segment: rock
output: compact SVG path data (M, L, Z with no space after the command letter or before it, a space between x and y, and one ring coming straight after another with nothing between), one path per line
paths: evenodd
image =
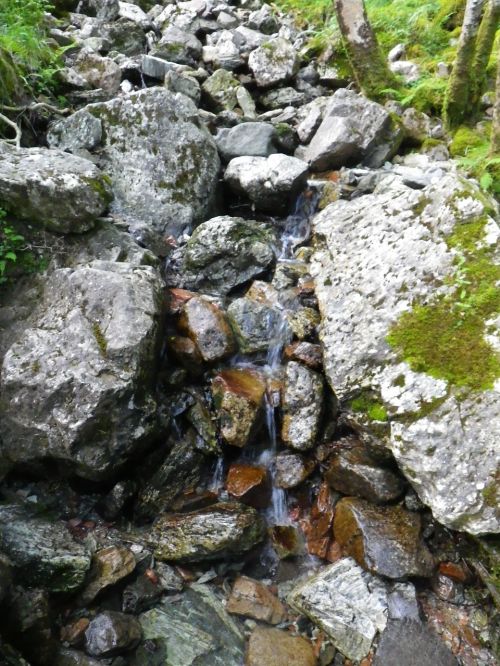
M373 662L373 666L422 666L458 666L458 660L444 644L420 622L412 620L400 621L389 621L381 637Z
M201 57L202 49L202 44L194 35L184 31L173 25L169 25L163 32L160 40L151 51L151 55L162 58L168 61L186 65L196 65Z
M86 655L79 651L67 648L61 646L58 651L54 666L102 666L102 662Z
M228 317L240 349L244 353L250 353L266 351L274 344L279 344L283 338L291 338L291 330L281 311L264 303L260 303L248 297L242 297L233 301L228 308Z
M216 34L215 40L207 35L207 45L203 47L202 55L204 63L212 65L215 70L220 69L232 71L240 67L244 63L240 49L242 40L240 36L236 35L235 31L224 30Z
M270 5L264 4L257 10L251 12L248 18L247 24L249 28L256 30L266 35L270 35L279 32L279 25L277 20Z
M365 570L393 579L400 579L410 576L430 577L434 569L434 559L421 539L421 516L397 506L378 507L358 498L343 498L336 506L334 521L334 536L346 553L352 556Z
M314 471L315 467L314 461L305 459L299 454L295 454L279 453L276 458L276 477L275 482L278 487L286 489L293 488L299 485Z
M217 146L223 160L227 162L236 157L247 156L254 156L267 157L272 154L277 152L274 142L276 135L276 131L274 127L268 123L256 122L246 122L229 129L224 129L220 130L216 137Z
M224 69L217 69L202 85L202 91L210 108L216 112L226 111L230 111L234 109L238 102L237 97L237 91L240 86L239 82L231 73Z
M179 562L197 562L228 558L235 555L240 556L262 541L265 535L264 522L253 508L235 503L221 503L189 513L160 515L154 523L149 536L149 542L154 551L155 556L160 560Z
M323 120L304 152L304 159L308 162L313 170L323 171L361 162L374 168L378 167L395 154L403 137L402 131L395 124L389 113L380 105L347 89L340 89L334 93L324 112Z
M281 154L274 154L267 158L261 157L237 157L230 161L225 173L224 179L234 192L244 195L249 198L257 209L266 211L283 212L288 208L294 196L300 192L306 185L308 168L306 163L296 158Z
M421 74L419 66L415 63L410 61L402 60L398 60L389 64L389 69L394 73L401 76L406 84L415 83L420 78Z
M254 101L251 95L245 87L241 86L237 89L236 94L238 104L242 111L244 116L251 119L256 118L256 106Z
M258 581L252 579L245 576L240 576L235 582L226 606L228 612L234 614L253 618L253 619L275 625L279 624L285 620L288 615L284 606L275 595L271 593L267 586Z
M236 348L232 332L224 313L217 305L201 297L193 297L184 305L179 322L180 330L186 334L195 344L204 362L211 362L221 360L233 354Z
M302 364L313 370L321 370L323 363L323 354L321 345L320 345L303 341L299 342L295 342L285 347L284 352L285 358Z
M319 127L323 118L323 115L331 99L327 97L320 97L301 107L298 113L297 135L301 143L306 144L310 141Z
M168 661L162 660L161 666L167 663L172 666L232 666L243 663L244 653L244 637L234 620L229 616L220 600L208 586L200 584L194 584L176 599L176 603L172 603L168 600L155 608L141 615L139 619L143 629L144 640L149 643L154 640L163 647L168 656Z
M406 52L406 48L405 44L399 43L392 48L389 52L387 56L388 62L395 62L399 60L404 56Z
M179 93L187 96L197 105L199 104L201 97L201 88L199 82L194 77L187 74L175 72L176 71L168 71L165 76L164 83L165 87L170 91L174 93Z
M93 17L95 17L104 21L112 21L118 18L120 11L120 7L119 0L80 0L78 7L80 13Z
M90 566L90 554L87 548L74 540L62 522L47 521L30 515L20 507L4 505L0 509L0 548L12 562L16 576L28 585L41 587L52 592L70 592L80 587Z
M299 57L294 47L285 39L278 37L264 43L250 53L248 63L249 67L252 72L259 87L269 87L284 83L293 77L298 72L299 66Z
M125 547L119 546L110 546L96 552L92 559L92 565L88 577L86 586L80 596L82 604L90 604L102 590L116 583L126 577L134 571L136 563L133 553Z
M117 482L110 491L101 500L97 508L100 514L105 520L110 521L116 520L123 510L126 503L134 496L136 489L136 483L132 480L126 480Z
M290 525L275 525L269 529L269 533L272 546L279 559L286 559L292 557L296 557L304 554L304 544L303 537L299 529Z
M294 636L287 632L278 629L259 627L252 632L249 640L245 662L246 666L280 666L284 664L291 666L316 666L317 662L312 646L306 639L300 636Z
M61 642L65 643L73 647L76 647L83 644L85 637L85 632L91 621L87 618L81 618L62 627L60 633Z
M191 339L180 336L170 336L167 343L168 345L168 350L177 362L193 375L197 375L202 372L203 360L197 346Z
M146 49L146 36L142 27L133 21L123 18L119 18L118 20L108 24L102 32L102 36L109 40L110 45L109 50L114 51L127 56L138 56L143 54Z
M145 11L138 5L132 2L123 2L120 0L119 7L119 15L120 17L134 22L140 25L145 30L151 29L151 23Z
M355 440L352 447L351 441L345 441L346 447L343 439L340 443L342 448L329 459L325 477L331 487L345 495L352 495L363 498L373 503L386 503L396 500L403 494L405 487L403 480L395 472L381 464L360 442Z
M156 562L155 567L155 573L158 577L159 584L164 591L169 592L179 592L183 590L184 586L184 580L174 567L172 567L165 563L161 562Z
M150 267L110 261L96 260L88 264L55 270L35 285L35 291L24 291L16 302L16 311L21 316L23 299L30 315L10 341L3 361L1 383L2 455L13 464L46 459L61 462L66 469L85 478L97 480L108 477L159 430L152 390L156 367L155 357L161 335L160 329L162 285L158 272Z
M295 337L302 341L306 338L315 336L320 323L320 316L318 312L315 308L303 307L291 312L287 316L288 322Z
M103 57L87 49L83 49L76 60L73 67L77 74L81 76L91 88L99 88L106 92L110 97L117 93L119 89L122 75L120 67L109 57Z
M24 656L32 662L48 666L52 664L56 645L52 635L52 624L51 611L49 603L49 593L45 590L31 588L27 589L18 586L13 589L8 606L8 613L3 613L2 624L2 631L12 638L13 643L22 648ZM7 661L8 666L13 662Z
M292 361L286 365L285 381L282 400L283 418L281 434L284 442L287 446L301 451L311 449L314 445L318 434L321 421L324 387L321 375L296 362Z
M492 487L499 462L496 440L500 427L495 389L482 388L487 367L483 355L487 342L479 331L467 339L466 351L460 346L464 334L452 335L461 326L457 310L440 310L441 299L449 293L451 303L460 302L457 283L457 259L463 251L461 237L468 237L466 256L474 258L478 242L490 267L496 262L493 248L500 231L488 211L495 211L495 204L481 195L474 184L449 173L419 191L405 186L399 177L384 178L372 193L349 202L333 202L313 220L318 248L310 263L322 317L320 336L323 345L326 375L339 400L348 406L362 386L368 397L360 401L368 430L387 441L400 468L424 502L432 510L436 519L449 527L473 533L498 532L500 524L494 508L488 502L488 488ZM416 328L414 305L429 303L429 318L416 342L421 346L404 354L386 340L404 312ZM416 352L420 355L419 367L411 361ZM385 419L390 418L382 431L378 419ZM476 358L472 364L462 364L464 358ZM483 363L478 376L476 363Z
M333 534L332 529L334 514L334 498L327 484L323 481L320 486L317 497L312 504L309 516L300 521L300 525L306 538L308 552L313 555L326 559L330 548Z
M338 650L350 660L359 661L367 655L377 632L383 631L387 623L387 594L385 586L379 579L364 571L351 558L345 558L326 568L295 588L289 596L288 603L299 612L306 615L313 623L318 625L331 639Z
M86 150L91 151L98 147L102 139L102 123L100 119L95 117L83 109L78 115L75 114L69 117L51 124L47 136L47 141L50 147L70 152L77 152L80 150Z
M92 228L96 218L103 214L110 204L112 197L109 181L92 162L77 156L72 156L58 150L48 150L44 148L16 148L2 142L0 149L0 198L2 205L6 210L15 212L16 217L40 224L45 228L56 233L82 233Z
M131 616L114 611L106 611L97 615L91 622L85 633L85 649L90 655L100 657L109 657L129 651L136 647L140 641L142 636L142 630L138 620Z
M212 392L215 409L219 420L221 436L226 443L240 448L248 444L257 433L262 422L264 402L264 397L266 389L264 378L255 371L244 369L230 369L218 373L212 383Z
M288 107L301 106L305 101L304 94L291 87L286 87L268 91L259 96L259 103L266 109L272 110L281 109Z
M131 583L124 589L122 597L122 611L126 613L138 614L140 612L144 611L155 604L159 600L162 595L164 590L155 573L152 569L148 569L146 572Z
M219 160L215 143L208 132L198 121L196 107L188 98L174 94L161 87L154 87L117 98L102 104L92 104L77 112L64 122L78 123L82 114L89 114L101 120L104 139L99 155L99 165L111 179L115 196L112 211L129 224L139 237L143 229L152 229L158 234L177 235L207 215L212 203L219 170Z
M186 246L173 257L167 272L167 284L186 287L207 293L226 294L232 289L258 275L267 269L274 259L273 244L275 237L271 227L254 221L226 216L220 216L200 224L193 233Z
M412 142L418 145L422 143L430 136L431 128L431 119L425 114L411 107L404 111L401 117L407 140L409 139Z
M11 564L7 558L0 554L0 605L8 596L11 588L12 580L12 568Z
M226 489L231 497L251 506L262 509L268 506L271 496L271 486L269 476L267 470L263 467L244 464L232 464L229 469L226 481Z

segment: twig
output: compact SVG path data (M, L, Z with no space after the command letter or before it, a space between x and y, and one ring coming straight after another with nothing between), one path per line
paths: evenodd
M70 114L72 110L70 108L60 109L50 104L43 102L37 102L31 105L21 106L16 106L0 105L0 109L4 111L14 112L18 112L20 113L28 111L34 111L42 108L54 113L61 115Z
M6 124L14 130L16 135L14 139L3 139L4 142L14 144L19 150L21 142L21 131L20 127L6 116L0 112L0 120Z

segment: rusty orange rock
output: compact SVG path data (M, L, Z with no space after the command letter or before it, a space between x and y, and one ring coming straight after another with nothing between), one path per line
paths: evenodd
M226 609L230 613L248 617L271 624L278 624L284 621L287 616L286 608L279 600L265 585L258 581L252 579L245 576L241 576L235 582L230 596L227 603Z
M235 464L230 467L226 480L226 489L231 496L239 500L256 508L265 508L269 503L271 492L271 486L269 476L267 470L261 467L241 464Z

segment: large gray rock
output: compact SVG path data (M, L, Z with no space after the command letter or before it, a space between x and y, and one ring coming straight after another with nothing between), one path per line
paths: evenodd
M295 48L285 39L278 37L264 43L260 46L250 53L248 63L251 70L259 87L271 87L285 82L291 79L298 71L300 64L299 56Z
M10 558L19 581L28 586L42 587L52 592L68 592L74 590L83 584L86 573L91 563L91 554L87 547L73 539L64 523L32 516L19 506L5 505L0 508L0 550Z
M387 591L383 581L364 571L351 558L344 558L323 570L295 588L289 595L288 602L295 609L306 616L326 633L340 652L351 660L359 661L366 656L377 633L385 629L387 622Z
M267 157L237 157L231 160L226 170L224 178L234 192L247 196L257 209L277 213L286 211L294 195L298 194L307 182L308 165L302 160L282 154L274 154Z
M458 661L446 645L421 622L413 620L394 620L389 622L381 637L373 662L373 666L458 666Z
M278 152L274 144L276 137L276 130L271 124L259 122L246 122L229 129L221 129L216 137L217 146L223 159L227 162L236 157L247 156L254 156L267 157L272 154Z
M202 50L202 43L193 35L172 25L167 28L163 33L161 38L157 45L152 49L151 55L159 57L172 62L188 65L195 65L201 56Z
M149 266L96 260L87 264L56 270L27 290L13 306L14 314L31 313L9 336L1 371L2 399L0 405L2 432L1 457L12 463L50 459L61 462L69 470L86 478L98 479L112 474L157 431L156 404L152 394L156 353L160 335L162 283L157 271Z
M400 178L391 176L382 180L373 193L353 200L334 202L313 220L317 246L311 266L322 316L321 334L327 379L344 405L355 405L373 432L379 432L380 420L389 419L389 444L399 465L423 501L444 525L476 534L500 531L500 523L494 500L499 457L500 414L494 360L495 338L494 315L487 315L490 325L482 322L476 299L491 293L499 228L491 216L496 207L470 182L443 172L437 182L418 191L405 186ZM409 348L389 345L387 338L398 321L400 334L406 321L409 331L421 331L409 337ZM473 329L468 316L462 317L462 304L476 317ZM413 309L416 303L428 303L428 309ZM478 276L478 261L483 267Z
M177 235L205 216L212 205L219 168L219 159L214 140L198 120L196 108L191 100L182 95L172 93L163 88L155 87L117 98L105 103L91 104L64 122L76 123L82 114L90 114L102 122L103 138L98 154L99 164L112 181L115 198L112 208L113 214L126 220L133 229L153 229L159 234Z
M48 150L44 148L25 148L17 149L2 142L0 146L0 206L11 211L19 218L43 225L47 229L60 233L81 233L90 229L94 225L95 219L105 212L112 198L109 180L93 163L80 157L69 155L58 150Z
M404 134L385 108L348 89L340 89L332 97L330 102L323 113L323 120L303 154L305 160L309 162L312 169L320 171L330 169L335 169L360 162L371 167L379 167L396 153Z

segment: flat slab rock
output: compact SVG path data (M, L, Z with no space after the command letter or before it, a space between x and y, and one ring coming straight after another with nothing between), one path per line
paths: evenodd
M445 645L420 622L413 620L398 620L389 622L381 637L372 666L458 666L458 661Z
M482 219L486 220L484 244L493 246L500 234L497 223L487 215L486 200L474 184L444 171L440 180L420 190L408 188L399 177L389 176L382 180L373 193L353 200L334 202L312 220L318 249L313 255L311 267L322 317L320 336L323 346L326 375L339 400L345 405L361 391L373 391L389 416L389 445L400 467L424 503L430 507L436 519L449 527L477 534L500 531L500 520L485 491L494 484L500 461L498 442L500 435L499 387L480 392L457 389L448 382L411 369L391 348L386 339L390 329L402 313L411 309L415 300L422 301L447 292L446 278L452 274L457 255L445 242L455 227ZM489 209L495 209L495 203L488 202Z
M277 629L257 627L252 633L249 639L246 655L246 666L280 666L284 665L291 666L316 666L317 662L312 645L304 638L300 636L294 636L288 632Z

